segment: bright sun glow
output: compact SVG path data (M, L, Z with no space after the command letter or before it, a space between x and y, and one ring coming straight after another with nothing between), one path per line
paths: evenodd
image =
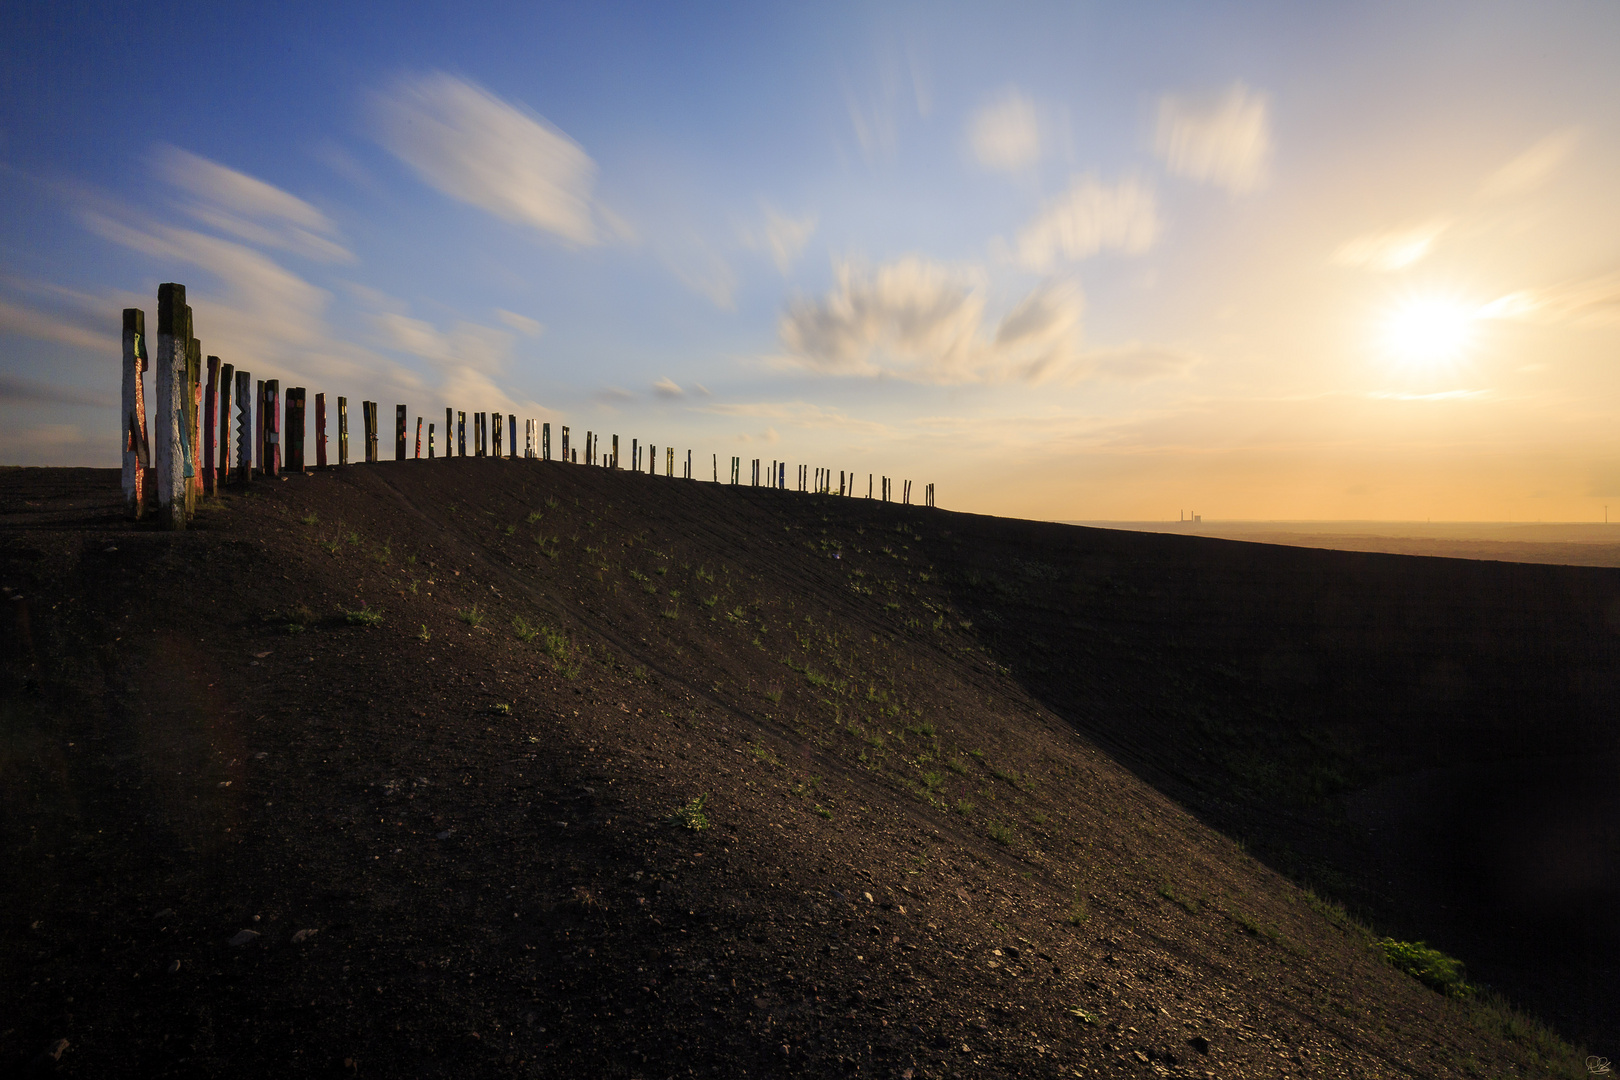
M1478 308L1450 298L1425 297L1405 300L1388 317L1384 329L1384 345L1394 355L1412 366L1431 367L1443 365L1459 358L1472 342Z

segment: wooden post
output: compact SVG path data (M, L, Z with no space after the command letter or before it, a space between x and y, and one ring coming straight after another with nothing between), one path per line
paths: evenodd
M134 520L143 515L146 492L145 472L150 462L143 375L147 367L147 357L143 309L130 308L123 311L122 406L123 429L122 484L126 514Z
M414 458L418 460L422 459L422 447L423 418L419 415L416 427Z
M285 422L283 432L283 457L286 471L303 473L305 465L305 452L306 388L288 388L284 406Z
M379 439L378 426L379 422L378 403L374 401L363 401L363 417L365 444L364 450L366 463L376 463L379 459Z
M254 468L262 475L265 468L265 450L264 380L255 380L254 456L253 461Z
M347 404L347 398L340 395L337 400L338 418L338 443L339 465L344 466L348 465L349 451L349 438Z
M326 468L328 464L327 449L327 424L326 397L325 393L317 393L315 401L315 422L316 462L317 468Z
M192 309L188 305L185 310L185 322L187 338L187 379L185 396L186 418L186 511L188 519L193 516L202 493L201 442L202 355L200 342L194 337L194 322Z
M404 461L407 456L406 437L407 413L407 406L400 404L396 406L395 441L395 461Z
M508 452L511 457L517 457L517 438L516 419L515 414L508 414Z
M234 365L225 362L220 368L219 395L217 483L220 488L231 482L232 441L231 422L232 400L234 381Z
M466 447L466 413L463 411L457 411L457 446L458 456L464 457L467 456Z
M560 425L560 438L561 460L565 463L570 463L570 428L566 425ZM547 422L544 433L545 441L545 455L549 460L549 444L550 426Z
M492 418L491 443L491 456L498 458L504 457L502 433L504 425L502 421L502 415L498 412L490 414Z
M236 480L244 485L251 483L252 461L252 374L245 370L235 372L236 385L235 389L237 418L237 444L235 466Z
M280 476L282 461L280 402L280 393L279 380L266 380L265 385L265 474L271 478Z
M666 448L666 478L673 478L674 456L674 448L671 446Z
M202 458L203 468L203 493L205 497L216 495L215 452L215 432L218 410L218 382L220 359L216 356L209 356L206 361L207 375L204 397Z
M154 449L158 510L161 526L170 529L185 528L184 487L184 453L181 443L183 417L182 398L185 380L186 344L184 325L185 290L182 284L166 283L159 288L158 345L153 416Z
M434 459L435 451L435 426L432 422L428 424L427 456L429 460Z
M446 442L445 455L447 458L452 456L452 434L454 429L452 408L446 407Z
M616 470L620 468L619 445L619 436L615 433L612 437L612 456L611 467Z

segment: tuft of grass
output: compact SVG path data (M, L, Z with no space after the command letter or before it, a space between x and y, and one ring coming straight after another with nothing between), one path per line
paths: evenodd
M678 610L673 609L669 609L661 612L662 617L669 619L677 619L679 616Z
M783 696L783 690L779 688L773 688L762 692L764 697L774 703L780 703Z
M507 716L511 715L511 705L503 703L498 703L491 706L491 711L498 715Z
M344 612L347 624L371 627L379 625L383 622L383 612L379 609L363 608Z
M314 526L319 524L318 514L313 511L301 519L302 523L309 526Z
M1094 1025L1098 1023L1098 1017L1080 1007L1077 1006L1066 1010L1068 1014L1080 1020L1085 1024Z
M1088 900L1077 889L1064 921L1069 925L1078 927L1089 921L1090 916Z
M539 628L531 625L520 616L515 616L512 621L513 630L516 636L524 642L532 642L540 633Z
M1003 822L997 821L989 821L986 827L991 839L998 844L1005 846L1010 844L1014 837L1013 830Z
M922 778L926 786L929 791L935 791L943 787L945 782L945 778L943 774L936 771L931 771L923 774Z
M541 511L533 511L527 516L526 521L529 524L533 524L537 523L543 519L544 515Z
M1157 889L1159 895L1181 907L1190 914L1198 914L1203 904L1196 898L1183 895L1167 882L1162 882Z
M814 808L815 813L828 820L832 820L832 815L831 811L817 804Z
M503 528L504 535L509 536L514 535L516 528L516 524L508 524Z
M431 639L431 634L425 624L421 624L421 628L417 636L419 640L425 643Z
M956 802L954 809L957 813L963 816L970 816L976 810L976 804L970 800L962 799Z
M674 811L669 818L670 824L698 832L711 826L704 811L708 797L707 793L696 797Z
M485 614L475 602L470 607L458 610L457 617L469 626L476 627L480 626L484 619Z
M340 542L336 540L321 542L320 546L329 554L335 556L339 551L341 546Z
M1003 780L1016 786L1019 780L1017 772L1013 770L992 766L989 771L997 778Z
M981 761L984 759L984 754L982 750L975 749L968 751L969 755Z
M702 599L701 602L704 607L713 608L719 599L717 594L706 599Z
M966 775L969 770L969 766L958 758L951 758L945 763L951 771L961 775Z
M549 509L555 509L559 504L557 498L548 496L545 501L545 506Z
M1428 946L1424 941L1404 942L1385 937L1378 944L1385 959L1396 968L1417 979L1434 990L1449 997L1462 998L1472 997L1476 989L1466 982L1464 965L1458 960Z

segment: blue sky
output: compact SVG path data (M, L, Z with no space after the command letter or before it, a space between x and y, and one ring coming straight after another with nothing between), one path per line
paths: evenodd
M935 481L942 506L1047 518L1171 518L1183 507L1211 517L1593 519L1620 489L1615 366L1620 339L1620 73L1620 9L1610 4L559 7L323 4L280 7L12 5L0 21L0 464L116 464L117 323L123 306L154 307L159 282L186 283L205 350L263 377L423 412L499 409L665 445Z

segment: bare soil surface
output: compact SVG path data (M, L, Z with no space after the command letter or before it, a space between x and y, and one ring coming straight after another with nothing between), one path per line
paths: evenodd
M231 490L179 535L122 520L113 470L0 470L0 1070L79 1076L1436 1076L1585 1075L1584 1056L1500 1005L1442 996L1387 964L1368 928L1438 945L1564 1035L1617 1058L1612 770L1620 613L1620 572L1347 553L1042 524L531 462L459 459L338 468ZM1493 845L1518 789L1560 796Z

